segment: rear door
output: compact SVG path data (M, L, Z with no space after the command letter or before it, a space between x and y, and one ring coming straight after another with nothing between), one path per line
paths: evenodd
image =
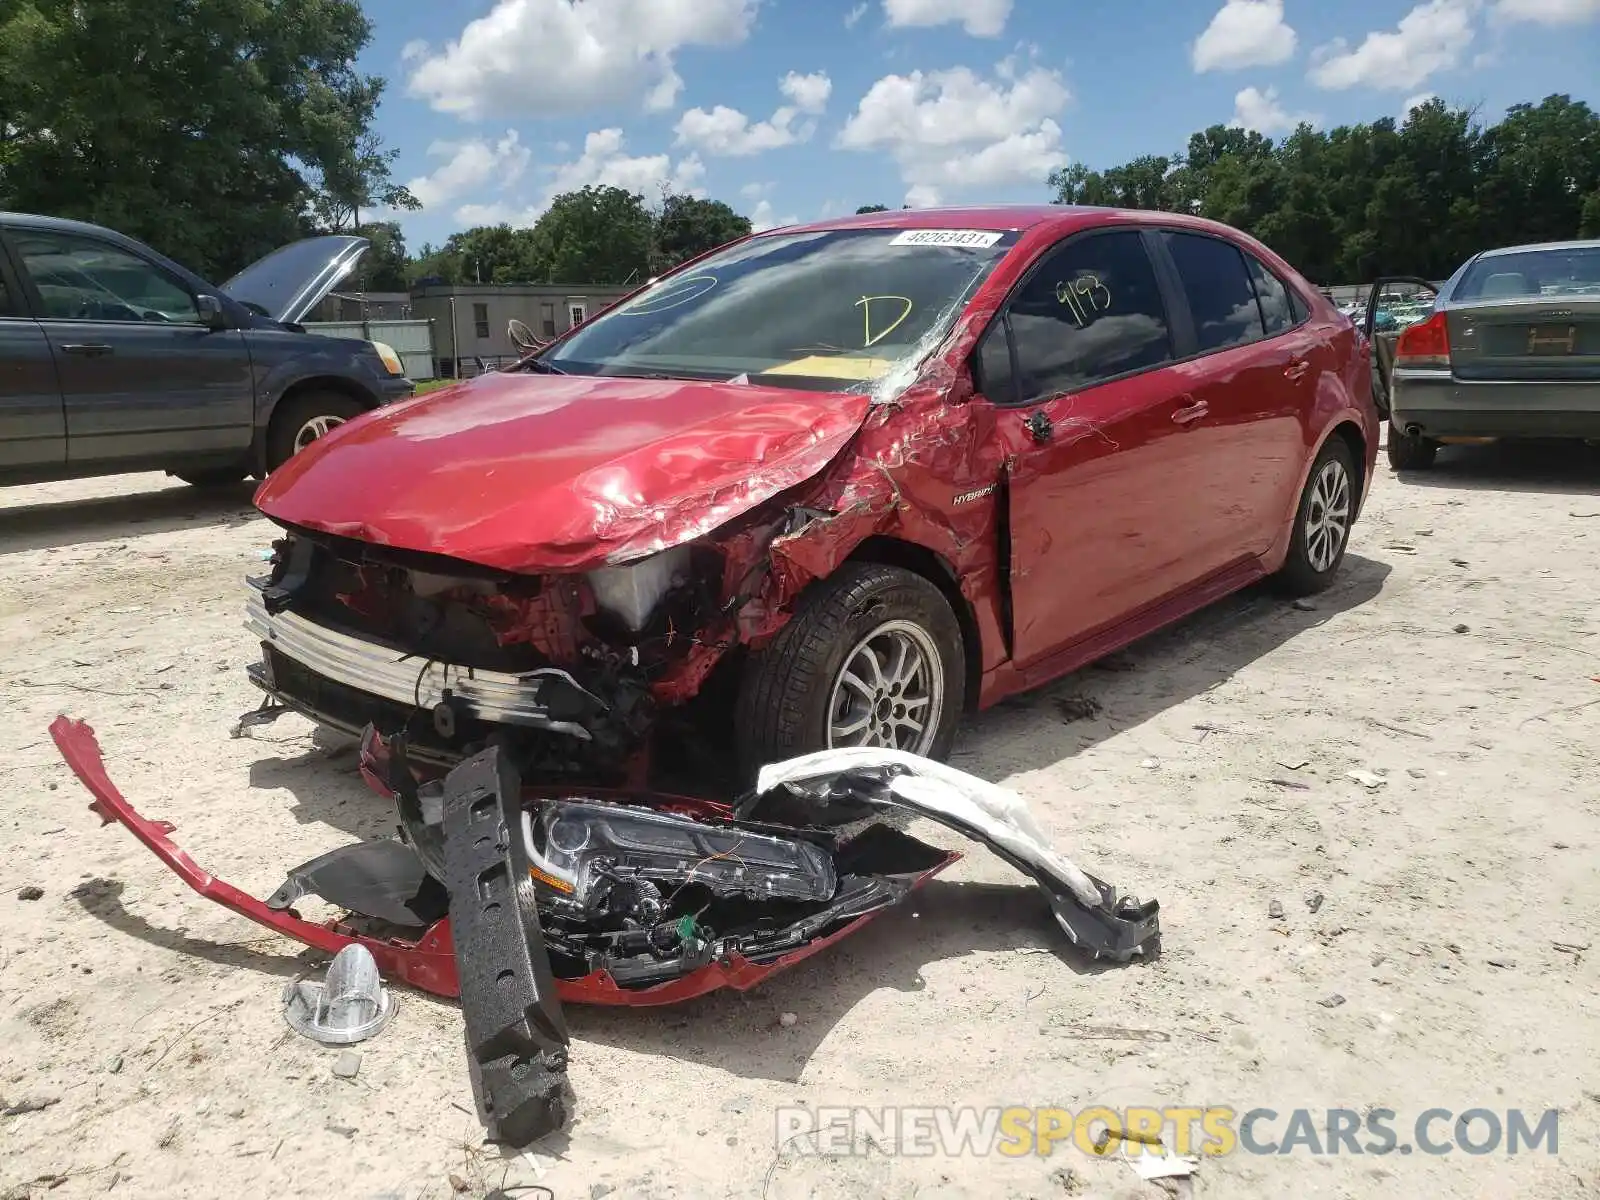
M1362 330L1373 349L1373 398L1381 416L1387 418L1391 409L1394 354L1400 333L1426 315L1425 309L1437 298L1437 287L1432 283L1416 276L1382 276L1374 282L1369 291Z
M178 463L189 457L248 451L253 431L253 381L248 350L240 330L213 330L200 323L195 297L188 284L158 264L114 243L75 231L17 229L11 234L18 260L32 288L40 325L54 353L64 404L68 464L75 466L104 466L150 460Z
M5 250L4 232L0 230L0 471L11 469L62 467L66 459L65 419L61 394L48 339L37 321L33 319Z
M1201 487L1182 448L1185 415L1195 403L1171 369L1174 353L1167 303L1141 232L1129 228L1081 234L1046 252L1012 296L981 344L975 359L980 396L997 407L995 426L1007 463L1007 510L1014 660L1024 669L1162 599L1190 577L1193 548L1184 523Z
M1188 308L1193 340L1190 360L1175 368L1206 412L1192 424L1184 446L1190 472L1206 484L1190 517L1196 564L1209 574L1266 552L1281 533L1281 519L1305 461L1306 422L1318 372L1329 365L1320 360L1316 335L1305 321L1296 322L1284 282L1226 238L1190 231L1165 231L1161 237Z

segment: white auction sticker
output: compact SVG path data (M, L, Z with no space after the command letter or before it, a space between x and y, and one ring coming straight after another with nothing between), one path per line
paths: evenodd
M891 241L890 246L921 246L987 249L994 246L1004 234L994 231L939 229L918 229L903 231Z

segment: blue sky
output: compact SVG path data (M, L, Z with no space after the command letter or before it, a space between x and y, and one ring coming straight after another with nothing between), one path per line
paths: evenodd
M401 218L412 249L476 223L532 224L554 193L593 182L623 185L656 197L664 184L725 201L764 226L852 211L859 205L1047 200L1049 170L1072 160L1103 168L1145 153L1173 153L1200 127L1232 121L1279 137L1303 117L1322 127L1400 114L1418 97L1435 94L1494 119L1510 104L1564 91L1600 106L1600 0L1005 0L578 0L472 0L452 7L433 0L371 0L375 37L361 65L391 81L377 129L400 154L396 171L427 206Z

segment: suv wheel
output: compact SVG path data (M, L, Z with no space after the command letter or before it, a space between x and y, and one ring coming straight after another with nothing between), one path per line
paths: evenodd
M364 406L349 396L335 391L314 391L300 394L280 403L273 416L267 438L267 468L269 472L275 470L296 453L331 430L365 411Z
M741 763L751 775L766 763L821 750L859 746L881 746L941 759L948 754L965 702L965 656L960 624L943 594L928 580L903 568L857 562L845 566L803 596L797 612L767 647L749 657L735 716Z
M1352 452L1342 437L1336 434L1329 438L1313 464L1296 513L1294 531L1286 560L1277 578L1283 590L1302 597L1323 591L1331 585L1345 555L1357 500L1355 467Z

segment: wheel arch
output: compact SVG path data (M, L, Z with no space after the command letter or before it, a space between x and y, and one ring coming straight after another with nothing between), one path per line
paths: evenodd
M327 391L341 394L353 400L368 412L380 406L380 398L349 377L332 374L322 375L318 374L297 379L285 387L272 399L256 429L252 454L260 478L265 478L267 449L274 424L287 403L310 392Z
M847 556L846 562L863 562L897 567L922 577L939 589L954 613L962 635L965 674L964 709L968 714L976 710L982 674L982 653L981 636L972 606L960 589L958 573L942 555L923 545L880 534L867 537Z
M1324 447L1334 438L1342 439L1351 452L1356 473L1355 492L1357 499L1356 512L1352 514L1352 520L1359 516L1367 494L1368 478L1367 447L1366 438L1362 430L1354 421L1346 419L1335 424L1323 441Z

